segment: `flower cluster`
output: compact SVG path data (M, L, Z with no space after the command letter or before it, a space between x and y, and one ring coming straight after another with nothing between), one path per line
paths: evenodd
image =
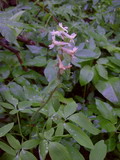
M78 48L76 47L75 46L74 39L76 36L76 34L74 33L70 34L72 35L68 34L68 27L63 27L62 23L59 23L59 29L58 31L54 31L54 29L51 33L52 37L52 43L53 44L49 45L49 49L51 49L55 47L55 46L59 47L59 50L61 50L63 54L67 54L71 56L71 58L74 58L74 56ZM58 58L58 65L61 72L67 69L72 67L73 66L69 64L68 66L64 66L60 57L59 55ZM56 38L56 36L61 38L61 41L57 41Z

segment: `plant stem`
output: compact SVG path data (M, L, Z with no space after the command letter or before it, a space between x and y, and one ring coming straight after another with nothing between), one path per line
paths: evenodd
M22 138L22 140L25 139L22 133L21 125L20 120L19 113L17 113L17 118L19 129L20 134Z
M44 109L44 107L49 101L54 93L58 87L59 86L55 87L55 88L51 93L48 98L44 104L39 107L41 108L38 108L38 109L33 115L31 118L31 122L34 118L35 117L36 117L39 112L43 107Z

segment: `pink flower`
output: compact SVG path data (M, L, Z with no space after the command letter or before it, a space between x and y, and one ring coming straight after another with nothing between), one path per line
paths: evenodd
M72 65L64 66L59 56L58 55L59 68L61 72L72 67Z
M72 56L73 58L74 56L74 55L78 49L77 47L72 48L74 49L70 49L63 47L61 48L63 52L68 54Z
M59 27L64 31L68 33L68 27L63 27L62 23L59 23Z
M53 36L52 39L52 43L53 44L49 45L49 49L55 48L53 47L55 46L63 46L67 45L70 46L70 44L68 42L58 41L55 40L55 36Z
M70 39L71 40L75 38L76 36L75 32L74 34L73 32L70 36L68 33L64 32L61 34L65 36L65 37Z

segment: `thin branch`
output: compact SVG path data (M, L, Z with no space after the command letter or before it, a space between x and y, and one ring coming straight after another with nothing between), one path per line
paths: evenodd
M40 106L36 112L32 115L31 120L31 121L34 120L35 117L37 117L37 115L41 109L45 107L45 106L49 101L58 87L59 86L55 87L55 88L50 94L48 98L44 104Z
M28 39L25 37L21 35L17 37L17 40L21 42L23 42L28 45L37 45L35 44L37 43L32 40ZM39 43L39 45L45 48L49 49L50 48L43 43Z
M44 7L40 4L39 3L35 3L42 8L45 12L50 13L52 12L48 11L50 10ZM53 20L57 23L59 23L59 21L52 13L52 16Z
M16 56L24 71L27 71L27 69L24 65L23 67L23 62L20 56L20 51L17 50L9 45L9 43L3 38L1 39L0 40L0 46L1 46L7 49L16 55Z

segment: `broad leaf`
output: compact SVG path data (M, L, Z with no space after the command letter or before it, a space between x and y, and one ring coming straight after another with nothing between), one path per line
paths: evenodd
M28 140L22 143L22 148L25 149L30 149L34 148L39 144L39 140L35 139L30 139L32 140Z
M5 135L13 128L14 124L15 123L10 123L6 125L4 125L4 126L0 128L0 137L3 137Z
M39 153L41 160L45 160L46 156L48 152L48 144L47 140L42 140L41 142L40 140L39 149Z
M25 150L22 150L20 153L20 158L23 160L37 160L37 159L32 153Z
M65 118L66 118L75 112L77 108L77 105L74 100L73 102L71 98L71 102L64 106L64 114Z
M17 103L18 105L18 100L12 96L10 92L8 87L5 85L1 85L0 88L0 92L3 97L4 98L10 103L14 105L16 108Z
M14 109L14 108L11 104L2 102L0 102L0 105L7 109Z
M17 150L21 148L20 142L14 137L10 134L7 134L6 136L7 140L11 147Z
M79 113L77 113L69 117L68 119L74 122L80 126L81 127L85 129L89 132L95 135L98 134L99 134L100 131L96 128L95 128L88 118L81 112Z
M81 145L87 148L92 149L93 147L92 141L90 139L85 132L82 131L80 127L78 127L75 125L71 123L65 123L64 126L65 128L76 141Z
M103 140L102 140L98 142L97 142L94 147L95 148L91 150L90 155L90 160L97 160L95 159L100 160L104 160L105 157L107 152L107 146L105 145Z
M40 56L36 56L35 58L27 60L24 64L24 65L31 66L41 67L45 66L47 62L46 61L46 57Z
M82 155L79 150L78 150L74 147L72 145L66 144L65 145L69 153L71 158L73 159L71 160L85 160L83 156Z
M104 66L99 64L97 64L95 65L97 72L98 70L98 74L103 78L107 80L108 80L108 73Z
M112 77L114 78L111 78L107 81L101 80L99 80L93 84L95 84L95 86L100 93L107 99L113 103L119 105L120 103L120 79L116 77Z
M84 66L80 71L80 74L79 79L81 86L83 86L87 84L93 79L94 73L92 69L89 65Z
M72 160L69 154L69 152L68 152L66 147L65 147L61 144L57 142L50 142L49 147L49 152L50 156L52 159L53 160Z
M0 148L4 151L11 155L15 156L16 155L16 151L11 148L11 147L4 143L0 141Z
M113 123L116 123L117 119L116 121L116 116L114 114L112 106L109 106L111 105L100 100L96 99L96 102L97 108L100 112L104 118L109 120Z

